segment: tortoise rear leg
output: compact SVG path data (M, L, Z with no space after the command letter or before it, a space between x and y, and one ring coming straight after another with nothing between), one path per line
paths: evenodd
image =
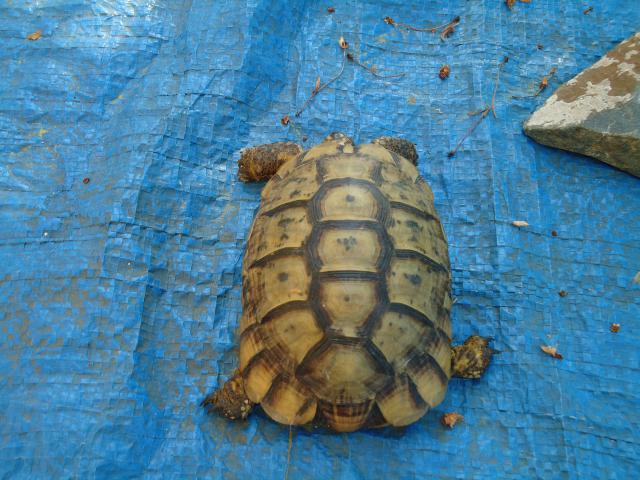
M266 144L241 150L241 156L238 162L239 168L238 174L241 181L247 182L267 180L277 172L281 165L294 158L304 150L301 146L293 142L275 142L277 143Z
M488 366L493 355L500 352L489 347L490 338L474 335L467 338L463 345L453 347L452 352L452 375L458 377L469 379L476 379L480 378Z
M236 372L233 377L226 382L221 388L215 391L208 396L201 402L201 406L205 407L208 412L216 411L225 417L231 420L245 420L250 413L254 405L247 396L244 387L244 381L239 372Z
M417 151L414 144L407 140L395 137L383 136L374 140L372 143L380 145L392 152L394 152L402 156L415 165L417 164L418 156Z

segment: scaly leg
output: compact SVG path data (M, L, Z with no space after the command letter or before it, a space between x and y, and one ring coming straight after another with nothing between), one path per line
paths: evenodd
M241 181L247 182L267 180L277 172L281 165L294 158L304 150L301 146L293 142L275 142L277 143L266 144L241 150L241 157L238 162L239 168L238 174Z
M382 136L374 140L372 143L380 145L392 152L394 152L402 156L415 165L417 164L418 156L417 151L414 144L410 141L395 137Z
M489 347L490 338L474 335L467 338L463 345L456 346L452 348L452 375L458 377L469 379L476 379L480 378L488 366L493 355L500 352Z

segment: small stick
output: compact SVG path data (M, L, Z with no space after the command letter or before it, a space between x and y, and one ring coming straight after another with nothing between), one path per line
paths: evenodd
M503 61L499 64L497 73L496 82L495 84L492 98L491 109L495 118L497 118L497 116L495 110L495 100L499 83L500 75L502 67L509 61L509 56L504 56Z
M343 58L342 62L341 67L337 75L336 75L324 84L317 88L313 90L311 95L299 110L295 113L295 117L299 117L308 105L318 94L321 91L341 76L344 70L345 62L346 64L347 53L346 49L343 49Z
M292 445L293 435L292 425L290 425L289 432L288 446L287 461L287 465L286 467L284 479L288 480L288 476L291 458Z
M382 75L377 73L374 69L363 64L350 53L348 53L347 58L348 60L363 68L378 78L384 79L395 78L400 78L405 76L407 74L403 73L392 75Z
M491 112L493 112L494 117L497 118L495 111L495 101L499 82L501 69L509 61L509 57L505 56L500 64L499 63L496 79L496 83L493 92L491 105L487 106L482 110L468 114L471 116L480 115L478 118L465 133L455 146L454 149L448 152L448 157L453 157L463 143L473 132L487 115Z
M418 28L407 24L396 22L390 17L386 16L384 19L385 23L394 26L402 27L412 31L423 32L436 33L440 28L445 29L448 27L453 27L460 23L460 17L455 17L454 20L446 24L440 25L435 27L425 28Z
M453 157L462 144L470 135L477 127L481 122L488 114L491 110L491 107L487 107L481 111L481 115L467 131L464 135L459 141L454 148L454 149L448 152L448 157Z

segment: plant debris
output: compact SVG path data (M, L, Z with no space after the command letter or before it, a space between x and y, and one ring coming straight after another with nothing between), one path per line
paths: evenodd
M439 72L439 78L443 80L444 80L449 77L450 73L450 67L447 65L443 65L445 66L442 66Z
M640 284L640 272L637 272L633 279L633 283L636 284Z
M493 112L494 118L498 118L495 111L495 101L500 79L500 73L504 65L509 62L509 57L505 56L498 66L495 85L492 97L491 105L487 105L484 109L473 113L471 116L480 115L454 147L454 149L448 152L448 157L453 157L462 144L490 112Z
M512 222L512 225L518 227L527 227L529 226L528 222L521 220L516 220Z
M343 58L341 64L339 72L327 82L323 84L318 86L316 80L316 88L314 88L311 95L299 110L295 113L295 117L299 117L308 105L318 94L321 91L336 80L342 75L346 61L348 44L343 37L340 37L340 45L343 50Z
M405 28L412 31L423 32L435 33L439 30L441 30L440 38L444 41L447 37L454 33L455 27L459 24L461 20L459 16L456 16L453 20L446 24L440 26L419 28L407 24L394 21L391 17L387 16L382 20L389 25L396 27L400 27Z
M288 125L290 121L289 117L290 116L286 115L281 118L281 124L284 126Z
M538 89L535 94L531 95L517 96L512 96L512 98L526 98L537 97L541 92L547 88L550 80L557 72L557 68L553 67L549 72L549 74L543 77L541 81L539 82Z
M28 39L26 40L34 41L40 39L42 35L42 30L40 29L30 34L26 37Z
M539 43L539 44L536 45L536 46L538 50L542 50L544 49L544 45Z
M610 326L610 331L613 333L618 333L620 330L620 324L616 323L612 323Z
M335 12L335 8L333 7L328 7L327 10L328 13L331 14Z
M587 15L588 14L592 12L594 8L592 7L594 6L591 6L589 7L583 11L583 14Z
M563 356L557 351L556 347L548 346L542 346L540 347L542 351L556 359L561 360L563 359Z
M560 290L559 292L559 296L564 298L565 297L568 295L568 292L564 290Z
M553 237L557 237L558 236L558 232L556 230L552 230L551 233L551 234Z
M449 412L451 413L446 413L441 417L441 421L442 425L446 426L452 429L456 424L456 423L460 422L464 420L464 418L462 415L455 412Z
M557 71L557 67L553 67L550 71L548 75L543 77L539 84L539 89L534 96L538 96L543 90L547 88L550 79L554 76Z
M510 10L515 6L516 0L505 0L505 3L506 5L509 9ZM521 3L530 3L530 0L520 0Z
M392 75L382 75L378 73L376 67L370 67L360 62L352 53L347 53L347 59L350 61L363 68L375 76L382 79L397 78L405 77L405 73L396 74Z
M85 177L83 180L83 184L87 184L90 183L90 179L89 177Z
M317 77L315 84L310 96L299 110L295 113L294 117L299 117L301 114L315 97L324 89L340 77L344 70L345 64L347 59L352 62L365 69L375 76L382 79L397 78L404 77L406 73L402 73L393 75L381 75L377 72L375 67L369 67L358 60L352 53L348 51L349 45L342 35L339 40L339 44L343 52L342 62L338 73L324 84L322 84L320 76ZM281 119L281 123L286 126L289 122L289 118L288 115Z
M460 17L455 17L450 23L445 26L441 32L440 37L441 41L443 41L448 37L454 33L455 28L460 22Z

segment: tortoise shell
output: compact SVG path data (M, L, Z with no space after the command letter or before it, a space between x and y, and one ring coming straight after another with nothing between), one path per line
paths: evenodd
M263 189L261 205L249 236L243 267L243 315L241 320L240 367L248 397L276 421L288 425L322 421L336 431L353 431L365 426L389 424L402 427L415 421L443 400L451 373L450 268L446 238L434 207L432 192L411 162L375 143L354 146L348 137L322 143L283 165Z

